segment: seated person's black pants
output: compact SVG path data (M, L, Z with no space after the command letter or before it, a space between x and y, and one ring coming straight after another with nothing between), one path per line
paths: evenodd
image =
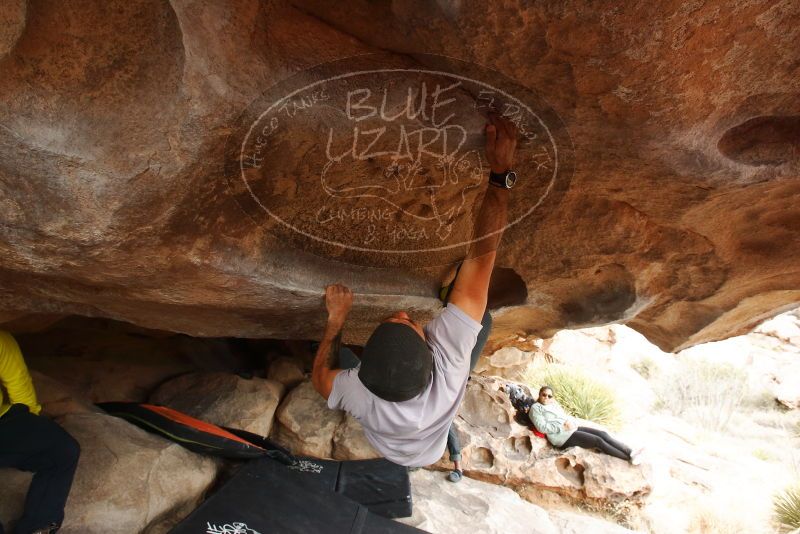
M27 534L52 525L61 525L64 517L64 508L72 483L80 452L79 443L56 423L46 417L31 414L25 404L14 404L0 419L0 467L8 467L35 473L26 496L24 513L14 529L17 534ZM0 524L0 534L4 531Z
M580 426L560 448L564 449L575 446L588 449L598 449L607 454L628 461L631 459L631 449L624 444L611 437L607 432L588 427Z

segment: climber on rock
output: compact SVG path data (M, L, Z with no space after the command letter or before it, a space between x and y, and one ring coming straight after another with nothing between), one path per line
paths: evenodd
M499 243L506 225L509 191L517 177L512 170L518 129L510 120L491 114L486 129L486 155L491 171L475 228L475 238L453 281L446 287L441 296L446 305L441 314L423 327L402 310L382 321L372 334L364 347L360 360L348 349L340 350L341 332L353 301L351 289L339 284L327 286L325 297L328 321L314 361L312 380L315 388L328 402L329 408L346 410L362 424L366 436L377 451L393 462L410 467L428 466L439 460L446 445L455 464L449 478L456 482L461 479L460 448L453 422L464 395L469 374L486 341L491 324L487 309L488 289Z
M26 498L23 516L16 525L14 532L18 534L51 534L58 530L63 520L65 504L70 491L80 452L79 443L56 423L39 414L41 410L30 376L17 343L9 333L0 331L0 408L0 467L10 467L34 473ZM0 534L4 530L0 524Z

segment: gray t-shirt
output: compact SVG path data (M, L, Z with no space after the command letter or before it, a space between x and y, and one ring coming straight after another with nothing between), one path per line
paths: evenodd
M433 376L426 390L410 400L397 403L386 401L376 396L365 387L358 378L358 367L342 371L336 376L328 402L328 408L345 410L360 422L367 438L377 451L393 462L410 467L426 466L436 462L445 450L448 431L463 398L470 369L470 355L482 326L453 304L449 303L442 313L425 326L426 339L434 358Z

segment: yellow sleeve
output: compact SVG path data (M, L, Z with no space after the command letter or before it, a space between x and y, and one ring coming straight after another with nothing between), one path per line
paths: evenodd
M8 400L10 404L22 403L28 406L31 413L39 414L42 408L38 403L32 381L18 345L14 338L8 332L0 331L0 382L8 396Z

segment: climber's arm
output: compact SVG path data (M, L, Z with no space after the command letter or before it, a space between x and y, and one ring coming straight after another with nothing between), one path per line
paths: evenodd
M328 318L323 337L316 354L312 372L312 382L316 390L327 400L332 390L334 379L342 371L338 367L338 356L341 340L341 331L352 304L352 292L345 286L337 284L326 287L325 295Z
M473 242L456 278L449 300L478 322L482 320L487 305L489 284L495 261L497 249L507 222L509 190L487 185L475 227L474 235L478 238ZM490 123L486 127L486 155L492 171L496 173L502 173L512 168L516 143L517 129L511 121L495 115L490 115Z

